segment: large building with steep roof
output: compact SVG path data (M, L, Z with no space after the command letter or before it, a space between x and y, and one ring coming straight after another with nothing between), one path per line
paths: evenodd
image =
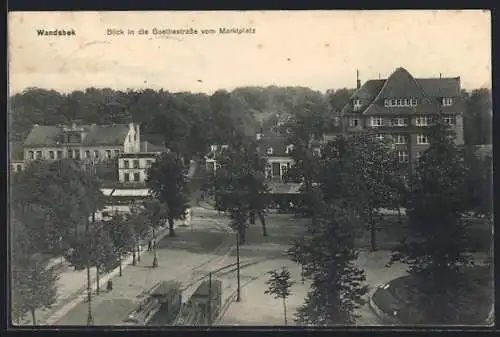
M57 126L34 125L32 129L26 138L23 145L24 157L24 161L27 162L34 160L55 160L68 158L73 159L97 162L107 159L116 158L119 154L124 152L129 153L140 152L140 132L139 125L132 123L127 124L93 125L79 125L75 124L68 126L61 125Z
M369 80L361 86L359 80L357 89L341 112L342 129L345 134L370 129L381 139L390 135L396 148L396 154L400 163L414 163L429 146L429 142L423 131L431 122L431 117L440 112L444 115L445 121L454 129L456 136L455 140L458 145L463 145L463 114L465 107L461 95L460 77L414 78L405 68L398 68L386 79L375 79Z

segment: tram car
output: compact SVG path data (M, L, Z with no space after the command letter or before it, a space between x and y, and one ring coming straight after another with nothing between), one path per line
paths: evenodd
M210 325L218 316L220 311L222 294L222 282L219 280L204 280L200 285L195 291L192 296L190 300L192 304L197 306L203 318L200 323L206 325Z
M178 314L182 304L182 295L181 284L176 281L164 281L156 284L129 314L125 321L125 325L170 325L173 320Z

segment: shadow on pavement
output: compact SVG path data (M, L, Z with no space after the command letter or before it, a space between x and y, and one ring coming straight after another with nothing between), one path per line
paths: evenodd
M206 253L212 253L222 244L227 240L229 235L224 232L194 231L183 230L176 230L176 236L172 237L166 236L159 241L157 245L157 249L172 249L188 251L188 252L201 254Z

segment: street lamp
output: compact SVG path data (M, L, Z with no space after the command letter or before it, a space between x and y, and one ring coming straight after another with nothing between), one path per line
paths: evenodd
M89 220L87 216L86 219L86 229L85 227L88 242L87 249L87 288L88 304L88 308L87 325L93 325L92 308L91 302L92 298L91 290L91 283L90 262L90 251L91 243L89 225ZM94 212L92 215L94 221L95 217Z
M237 296L236 301L240 303L240 266L239 247L239 232L237 229L236 234L236 245L237 269Z

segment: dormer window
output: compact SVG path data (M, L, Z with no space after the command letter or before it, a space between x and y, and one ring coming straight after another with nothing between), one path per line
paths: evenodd
M442 105L445 106L449 106L453 105L453 98L445 97L446 98L442 98Z
M361 100L359 98L355 98L353 101L353 109L354 111L358 111L361 107Z
M384 106L387 107L411 107L416 106L418 102L417 99L413 98L397 98L395 99L384 99Z
M292 144L288 145L287 146L285 152L287 154L291 153L293 151L294 147L294 145Z
M268 150L266 151L268 155L274 154L273 153L273 149L274 148L270 147L266 149Z

